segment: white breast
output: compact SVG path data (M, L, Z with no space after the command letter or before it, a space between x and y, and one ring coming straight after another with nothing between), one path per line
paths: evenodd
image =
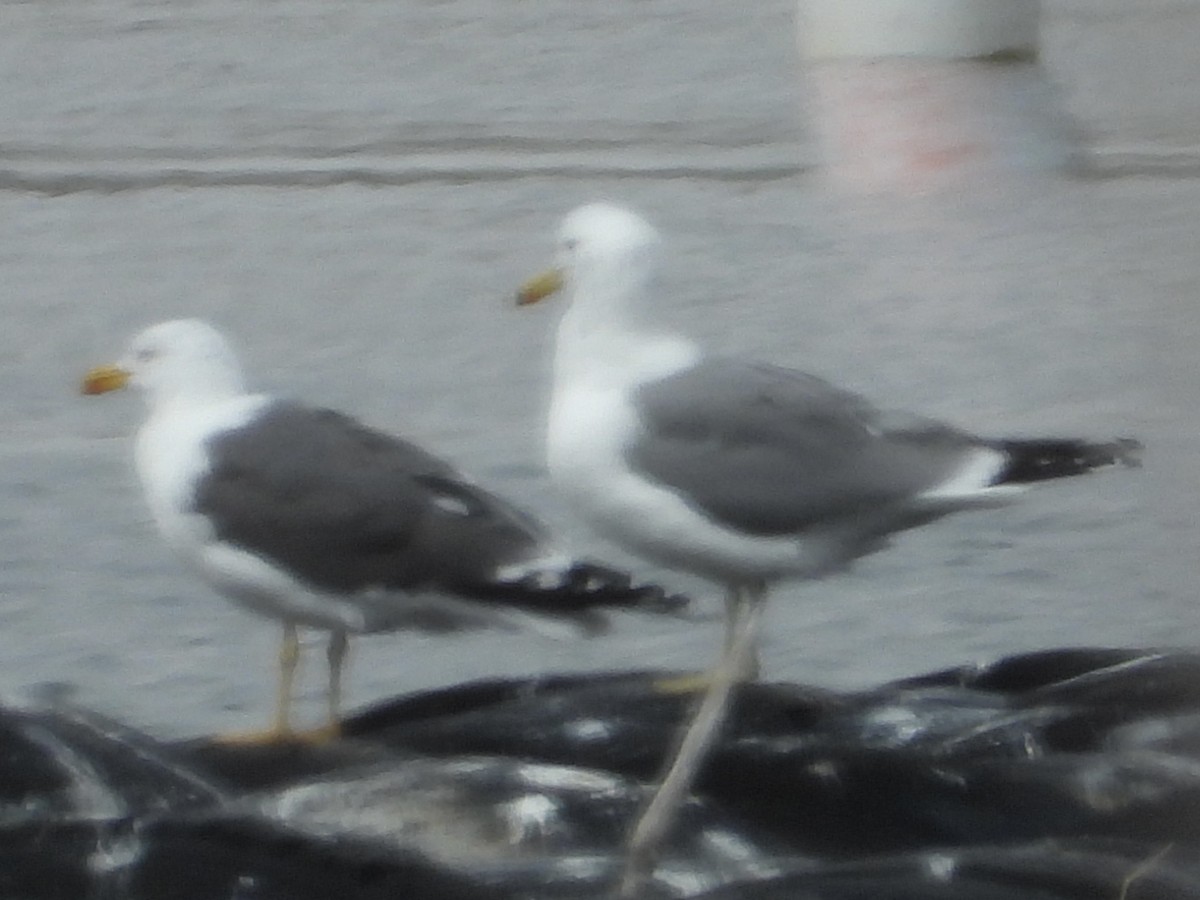
M826 568L829 549L821 540L803 544L795 537L766 538L740 533L713 522L667 486L649 481L628 466L627 451L640 434L641 425L629 391L657 367L652 377L663 377L692 363L699 355L692 344L673 342L658 345L633 365L608 365L605 360L621 359L620 354L591 355L592 366L583 366L576 356L568 377L557 378L549 416L547 448L548 469L558 491L598 531L634 552L661 563L721 581L768 578Z
M246 425L270 400L264 396L252 395L205 405L163 409L154 413L138 432L135 448L135 463L153 516L168 544L193 560L211 538L211 529L204 517L191 512L196 482L210 470L205 444L217 434Z

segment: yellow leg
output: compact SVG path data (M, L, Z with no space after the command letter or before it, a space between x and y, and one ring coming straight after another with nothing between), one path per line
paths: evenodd
M756 639L765 598L765 586L756 584L750 588L731 588L726 603L730 613L725 651L713 674L708 690L682 738L670 766L657 791L636 822L628 842L626 860L619 891L622 898L637 897L653 870L661 845L689 791L693 780L725 721L733 688L742 681L756 657Z
M330 737L336 737L340 732L340 709L343 666L348 652L348 640L346 632L341 630L331 631L327 652L329 669L328 706L328 720L327 727Z
M738 636L739 620L742 615L741 592L737 590L731 590L726 593L724 600L726 611L723 650L723 660L733 655L735 642ZM753 643L745 652L740 672L734 673L739 681L756 681L759 675L760 667L757 648L757 643Z
M279 671L275 716L271 727L263 731L220 735L216 739L221 743L236 745L266 744L296 739L297 735L291 728L290 715L291 695L300 656L300 645L296 625L284 622L278 659Z
M282 638L279 654L279 679L274 730L282 738L291 735L290 710L292 691L300 655L300 647L296 626L291 623L284 623Z
M342 673L348 650L348 639L345 631L335 630L331 634L327 655L329 665L328 710L328 723L322 727L297 731L292 726L290 712L294 682L300 658L301 649L296 625L284 622L279 655L279 678L276 701L276 711L272 727L264 731L222 735L215 739L221 743L239 745L265 744L286 741L318 743L340 736L340 709Z
M720 660L716 667L710 670L656 679L653 684L654 691L665 694L688 693L699 693L708 689L715 679L717 670L721 665ZM733 654L733 645L737 637L740 612L740 590L729 589L723 598L725 612L721 661L727 659ZM759 673L759 663L756 643L745 651L745 660L741 673L735 673L738 681L747 682L757 680Z

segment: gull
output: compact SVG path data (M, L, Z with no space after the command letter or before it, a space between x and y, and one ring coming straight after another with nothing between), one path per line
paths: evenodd
M531 516L471 482L455 468L413 444L365 426L341 413L247 391L235 352L220 333L202 320L184 319L155 324L138 333L120 363L94 368L83 379L84 394L101 394L131 385L142 390L149 412L135 439L135 463L153 518L164 541L212 587L239 606L283 624L274 725L265 732L243 736L248 742L296 738L289 715L292 687L300 652L298 627L328 631L328 725L304 736L331 737L338 733L341 677L350 634L411 628L534 627L550 632L598 629L607 605L673 613L683 601L652 586L634 586L625 573L563 554Z
M1138 442L1128 439L1098 442L1076 439L990 439L930 419L880 411L863 398L804 372L753 361L708 355L692 340L646 325L661 244L657 230L636 213L610 203L590 203L571 212L560 225L555 266L521 286L516 301L526 306L562 289L568 303L558 328L546 444L549 475L567 501L602 534L650 561L700 576L725 589L726 633L722 658L710 676L709 687L657 792L631 832L622 892L631 895L653 868L655 853L727 711L732 687L757 671L755 640L769 586L781 580L823 577L884 546L892 533L922 525L953 512L1008 503L1031 483L1137 462Z

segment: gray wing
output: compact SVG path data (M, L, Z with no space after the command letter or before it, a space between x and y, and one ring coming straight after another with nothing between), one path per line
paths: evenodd
M409 443L372 430L337 412L277 403L246 427L219 434L209 441L210 471L197 485L194 509L212 519L217 536L269 559L313 586L342 593L370 587L405 589L432 587L470 594L486 586L498 567L527 559L536 552L542 538L539 527L520 511L463 479L451 466Z
M950 477L970 453L985 444L972 436L929 420L887 418L859 396L841 390L816 377L783 368L717 358L640 388L633 398L644 432L628 451L628 462L644 475L680 493L692 505L725 524L754 535L793 534L815 524L853 518L898 504Z

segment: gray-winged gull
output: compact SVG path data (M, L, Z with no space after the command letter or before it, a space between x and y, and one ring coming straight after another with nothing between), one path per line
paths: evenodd
M556 266L522 286L517 302L528 305L564 287L570 301L558 330L547 440L549 473L563 495L602 533L650 560L711 579L727 590L726 646L707 693L658 792L633 831L625 890L630 893L653 865L654 851L722 719L733 682L755 670L755 635L768 585L780 579L821 577L882 546L890 533L920 525L954 511L1006 503L1029 482L1080 474L1105 466L1136 463L1136 441L985 439L936 421L882 413L861 398L810 375L777 366L705 355L693 341L641 325L660 253L658 231L632 211L603 203L580 207L567 216L559 231Z
M130 384L143 390L150 414L136 436L136 468L163 539L216 589L245 608L284 623L275 726L259 738L293 736L288 709L299 650L297 626L329 630L329 726L312 734L336 734L342 669L348 634L415 627L552 625L592 628L603 622L601 606L625 606L672 612L681 601L653 587L631 585L625 573L563 555L530 516L470 482L451 466L410 443L370 429L341 414L246 391L238 362L223 336L203 321L179 320L153 325L136 336L120 364L95 368L84 378L84 393L104 393Z

